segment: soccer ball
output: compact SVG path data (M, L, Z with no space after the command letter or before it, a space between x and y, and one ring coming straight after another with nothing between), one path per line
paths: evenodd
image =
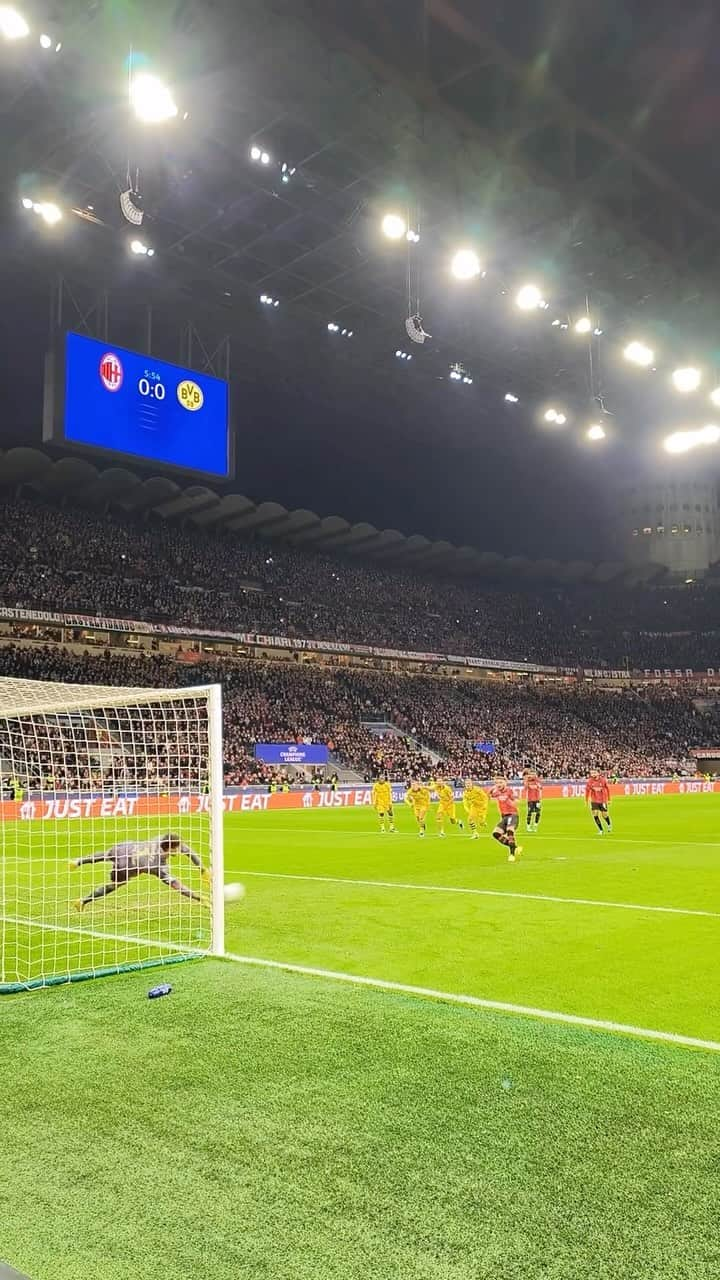
M237 902L242 900L245 896L245 888L243 884L239 883L230 883L224 885L224 898L226 902Z

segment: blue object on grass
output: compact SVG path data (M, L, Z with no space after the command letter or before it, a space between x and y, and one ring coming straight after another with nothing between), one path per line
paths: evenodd
M172 991L172 985L165 983L152 988L148 993L148 999L154 999L170 994Z

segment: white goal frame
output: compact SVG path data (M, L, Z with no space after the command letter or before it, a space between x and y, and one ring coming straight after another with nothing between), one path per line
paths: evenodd
M209 955L225 955L224 849L223 844L224 784L221 685L215 684L170 689L77 685L0 677L0 758L3 801L0 805L0 995ZM198 904L198 893L176 893L153 873L132 879L133 909L127 907L127 886L75 917L70 914L70 894L99 876L107 882L110 873L79 864L78 858L130 841L142 846L157 840L164 825L200 857L206 875L201 884L205 906ZM74 787L41 776L49 751L54 775L70 760L77 782ZM27 798L8 801L7 765ZM108 816L108 809L132 810L133 799L139 814L133 818ZM133 787L128 770L119 784L116 763L131 760ZM93 778L91 760L100 779L81 786L80 778ZM159 932L151 935L153 909L157 916ZM83 816L64 818L70 810L80 808ZM197 858L188 870L198 880ZM146 777L147 787L138 786L137 777ZM79 963L88 952L94 963ZM54 804L61 820L50 816Z

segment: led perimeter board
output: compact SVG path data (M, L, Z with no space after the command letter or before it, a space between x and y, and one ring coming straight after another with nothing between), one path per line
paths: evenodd
M61 445L96 451L225 480L231 478L233 461L229 408L229 387L226 381L70 331L64 334L47 360L43 439Z

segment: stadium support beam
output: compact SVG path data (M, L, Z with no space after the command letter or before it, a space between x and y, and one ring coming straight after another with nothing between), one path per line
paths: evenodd
M602 121L587 114L547 77L533 82L532 108L541 108L536 125L529 128L528 134L535 134L550 121L554 123L563 122L566 127L595 140L608 150L608 154L620 158L629 165L633 174L640 176L665 198L670 197L676 207L716 232L720 230L720 213L700 200L629 142L626 136L621 137ZM453 0L424 0L429 18L463 41L477 48L485 60L490 59L511 80L526 89L528 82L528 69L525 63L505 48L484 26L481 18L475 12L472 18L461 12ZM634 222L634 214L631 209L629 221Z

